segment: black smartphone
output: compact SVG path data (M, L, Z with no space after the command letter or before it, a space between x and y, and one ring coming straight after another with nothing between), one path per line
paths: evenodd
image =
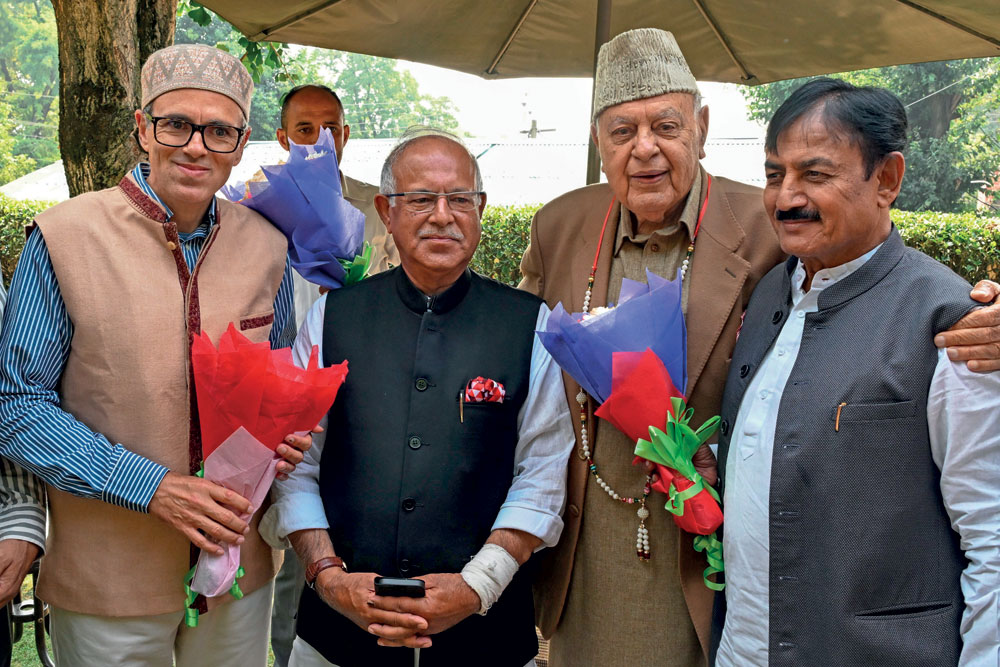
M417 598L425 596L425 582L419 579L405 578L381 577L376 577L374 581L376 595L382 596L405 597Z

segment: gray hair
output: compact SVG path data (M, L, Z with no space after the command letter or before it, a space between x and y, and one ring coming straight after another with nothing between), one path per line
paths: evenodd
M412 126L406 129L387 156L382 167L380 183L380 194L386 195L397 191L394 169L401 156L412 143L420 139L428 137L437 137L451 141L459 145L467 154L473 166L475 181L475 190L482 191L483 187L481 172L476 158L470 150L458 136L445 130L429 126Z

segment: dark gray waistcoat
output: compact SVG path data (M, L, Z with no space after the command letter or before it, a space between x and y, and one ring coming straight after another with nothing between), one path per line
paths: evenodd
M541 300L467 271L454 286L427 301L399 267L328 295L322 349L327 365L348 359L350 372L331 410L320 468L320 489L335 549L353 571L400 577L459 572L486 540L513 480L518 413L527 396L534 328ZM432 638L433 646L420 652L423 667L473 664L500 667L523 667L537 652L532 599L527 572L521 571L485 617L474 615ZM312 590L303 591L296 633L338 667L412 666L412 651L376 646L376 639L327 606ZM470 403L459 409L459 393L478 375L504 384L507 393L503 403Z
M769 649L770 667L833 666L943 666L956 664L961 647L959 626L964 604L958 580L966 562L945 510L939 486L940 474L930 454L926 409L928 391L938 357L932 336L956 323L972 306L968 284L942 265L903 245L896 229L866 265L820 294L817 313L807 314L799 355L782 395L774 441L770 492ZM790 278L796 259L769 272L753 293L733 356L722 405L719 467L723 486L731 433L744 392L785 322L791 307ZM717 647L725 617L719 600L713 631L713 650Z

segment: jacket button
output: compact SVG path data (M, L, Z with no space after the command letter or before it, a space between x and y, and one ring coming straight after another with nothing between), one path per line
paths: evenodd
M574 504L569 504L567 508L570 513L575 517L580 516L580 510L578 506Z
M729 424L728 420L723 420L720 426L720 430L722 435L727 435L729 431Z
M416 380L415 384L415 388L419 391L424 391L428 388L429 384L426 379L421 377Z
M422 445L422 440L417 436L411 436L408 441L408 445L411 449L415 450L419 449Z
M783 319L783 313L780 311L776 311L772 317L772 323L777 324Z
M407 558L402 558L399 562L398 568L401 573L407 573L410 569L410 562Z
M743 364L739 370L739 374L741 378L746 378L750 371L750 366L747 364Z
M405 498L402 502L401 506L403 510L408 512L414 510L416 506L416 501L412 498Z

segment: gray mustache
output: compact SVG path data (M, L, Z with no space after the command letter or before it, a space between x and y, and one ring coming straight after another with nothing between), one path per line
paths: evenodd
M434 236L444 236L457 241L464 240L464 235L455 227L450 226L445 228L421 229L418 233L418 238L422 239Z

